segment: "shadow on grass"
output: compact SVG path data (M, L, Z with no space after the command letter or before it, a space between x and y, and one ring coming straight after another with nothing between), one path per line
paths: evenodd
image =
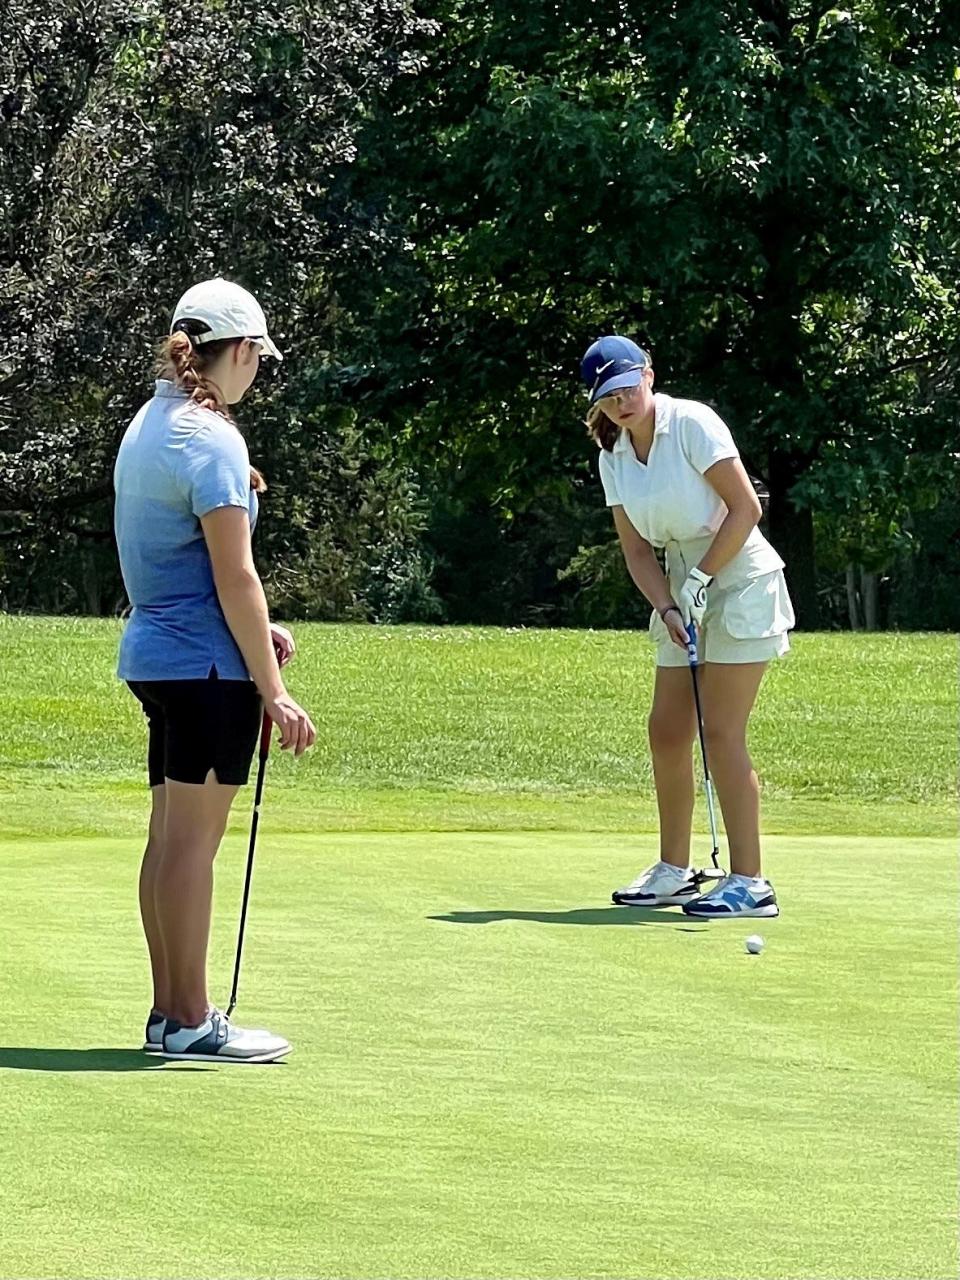
M0 1069L60 1072L125 1072L163 1069L170 1061L146 1054L139 1050L104 1048L76 1049L60 1048L0 1047ZM204 1065L187 1069L207 1070Z
M486 924L507 921L527 921L558 925L601 926L641 926L653 924L672 925L686 932L704 932L706 928L691 928L686 917L651 908L613 906L604 908L590 908L551 912L545 911L492 910L482 911L456 911L443 915L431 916L427 919L458 924Z

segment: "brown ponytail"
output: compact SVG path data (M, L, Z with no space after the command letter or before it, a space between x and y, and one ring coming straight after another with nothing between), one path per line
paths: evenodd
M209 341L198 348L192 339L208 327L200 321L185 320L178 322L178 329L163 340L158 349L156 371L158 376L174 382L189 394L190 398L200 406L221 416L235 426L235 421L216 384L208 379L206 372L226 348L242 340L234 338ZM260 470L250 467L250 486L256 493L264 493L268 487Z

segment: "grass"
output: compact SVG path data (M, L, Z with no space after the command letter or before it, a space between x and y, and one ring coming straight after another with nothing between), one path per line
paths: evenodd
M134 912L135 854L127 841L9 841L4 850L4 899L17 909L0 942L0 1006L4 1011L0 1106L2 1276L9 1277L514 1277L944 1277L956 1275L955 1230L955 897L949 842L804 838L771 840L770 865L787 913L762 929L769 946L760 958L744 954L741 941L756 925L685 925L682 917L605 907L603 889L635 870L636 850L598 836L435 834L266 836L256 882L240 1011L256 1024L281 1027L297 1046L287 1065L274 1069L160 1067L130 1050L146 996ZM227 986L244 842L234 838L224 852L213 966L221 996ZM906 855L913 880L939 892L890 904Z
M238 1015L288 1034L297 1048L284 1066L248 1070L151 1062L135 1050L149 992L135 906L138 845L144 823L143 730L130 698L111 678L117 628L109 622L1 618L0 897L8 909L0 940L0 1278L424 1277L811 1278L956 1276L957 884L953 790L956 768L955 641L943 636L797 636L795 656L771 671L758 708L753 746L765 783L766 856L785 914L759 926L769 945L761 957L746 956L742 940L759 922L702 926L674 914L608 908L607 893L648 859L654 822L641 732L650 679L642 640L624 634L304 627L293 689L319 714L321 749L303 762L271 760ZM211 968L216 998L226 998L245 853L246 795L220 858Z
M652 677L647 640L630 633L331 626L298 628L301 651L289 681L319 725L318 747L300 763L278 757L270 766L273 829L300 831L352 829L536 829L654 830L655 811L644 730ZM955 829L954 791L957 767L956 640L949 635L829 635L797 635L791 658L770 668L751 725L753 751L763 780L766 830L861 834L950 835ZM1 834L90 834L138 831L142 821L133 799L143 788L144 730L136 703L113 675L119 622L0 617L0 660L16 677L0 687L0 722L16 727L0 743Z

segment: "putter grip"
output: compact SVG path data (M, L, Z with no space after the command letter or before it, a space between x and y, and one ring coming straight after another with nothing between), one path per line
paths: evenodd
M691 666L697 666L699 661L698 652L696 628L692 619L686 628L688 639L687 649L688 659Z
M260 759L265 760L270 753L270 734L273 730L274 725L264 708L264 720L260 727ZM283 666L283 646L274 641L274 652L276 656L276 666Z
M264 708L262 715L262 719L259 754L261 759L266 758L269 753L273 721ZM283 650L281 646L275 642L274 649L278 664L278 666L281 662Z

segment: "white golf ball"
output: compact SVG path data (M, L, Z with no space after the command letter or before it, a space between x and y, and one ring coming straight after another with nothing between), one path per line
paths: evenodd
M763 937L755 934L748 936L745 940L745 947L747 952L751 954L759 954L763 951L765 944Z

